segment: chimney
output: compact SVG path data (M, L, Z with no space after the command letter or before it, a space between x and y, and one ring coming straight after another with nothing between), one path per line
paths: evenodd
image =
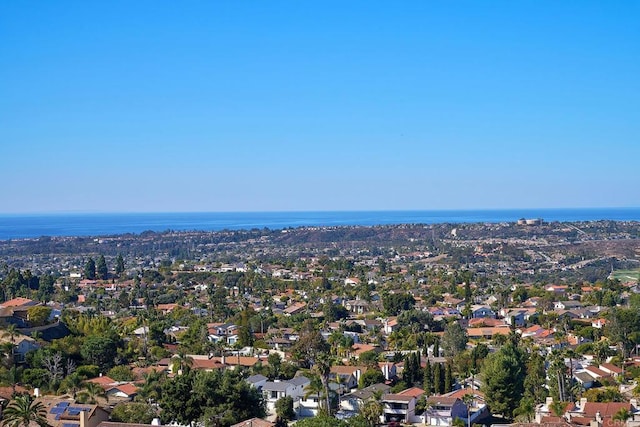
M37 388L34 388L34 397L38 398L39 396L40 398L40 392L39 388L35 387Z
M161 426L161 422L159 418L154 418L151 423L152 426Z
M602 419L600 411L597 411L595 415L596 420L598 423L602 423Z
M222 365L225 365L226 361L224 353L223 353L221 357L221 361Z
M584 397L580 399L580 403L579 406L581 411L584 411L585 405L586 407L587 399L588 398L584 398Z
M78 427L89 427L89 411L81 410L80 413L80 426Z
M550 396L546 398L545 404L550 411L550 407L553 402L553 397Z

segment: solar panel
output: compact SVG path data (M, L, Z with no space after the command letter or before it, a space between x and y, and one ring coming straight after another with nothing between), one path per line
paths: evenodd
M63 422L62 427L77 427L80 425L73 423L64 423Z
M51 408L49 412L52 414L62 414L65 410L65 408L54 406L56 407Z
M61 414L56 414L55 419L56 420L60 420Z
M56 406L65 408L69 406L70 403L68 402L58 402Z
M82 409L78 408L71 407L67 409L68 416L69 415L73 415L71 416L79 415Z

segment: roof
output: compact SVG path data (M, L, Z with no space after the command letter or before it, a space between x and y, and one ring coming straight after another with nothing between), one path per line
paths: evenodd
M276 382L268 381L263 385L262 389L265 391L285 391L293 384L291 384L287 381L280 382Z
M453 397L444 395L433 395L435 396L431 396L427 399L429 403L437 405L449 406L453 406L454 403L458 400L459 400L457 397Z
M38 303L30 299L21 297L17 297L7 301L0 304L0 307L5 308L12 307L16 307L31 306L36 304Z
M382 383L378 383L345 395L344 398L351 396L358 398L362 400L366 400L374 396L376 392L382 392L383 396L391 387L390 386Z
M295 386L305 385L310 383L311 381L306 377L302 376L298 376L288 380L289 383L294 385Z
M229 427L271 427L275 426L275 424L271 422L258 418L253 418L248 420L246 420L232 425Z
M248 377L246 380L248 382L252 384L268 380L268 379L266 376L259 374L255 375L253 375Z
M418 397L424 394L426 390L423 390L417 387L411 387L413 388L406 389L398 393L398 394L407 396Z
M121 392L129 396L130 396L134 395L138 393L138 388L133 384L129 383L126 383L118 385L109 388L108 392L117 390Z
M105 375L97 377L87 380L87 382L95 383L101 385L109 385L117 383L117 381Z
M400 402L404 403L409 402L414 399L414 396L397 394L386 394L388 395L384 396L383 401L388 402Z
M586 402L581 412L586 416L594 418L599 411L601 417L606 418L611 417L624 408L631 411L631 404L628 402L610 402L606 403L592 402Z

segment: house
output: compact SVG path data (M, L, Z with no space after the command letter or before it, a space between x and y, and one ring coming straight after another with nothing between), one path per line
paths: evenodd
M596 380L603 378L609 377L610 375L606 372L600 369L593 366L587 366L584 370Z
M371 399L376 399L378 395L383 398L387 394L391 387L385 384L379 383L380 384L375 384L359 390L356 390L341 397L340 409L349 412L358 413L364 404Z
M382 422L387 423L392 422L415 423L421 422L420 417L416 417L415 408L418 398L424 394L424 390L413 387L396 394L387 394L382 398L383 413L381 417Z
M304 390L309 383L310 385L310 380L302 375L286 381L265 381L261 389L265 401L266 409L268 414L275 414L275 403L281 398L288 396L292 397L295 402L300 400L300 398L304 396Z
M478 318L489 317L494 318L496 317L496 313L488 306L484 305L473 305L471 308L471 317L474 318Z
M456 418L465 419L467 418L467 407L460 398L456 396L440 395L436 395L427 398L428 408L425 412L425 418L424 422L428 425L433 426L451 426Z
M614 378L617 377L623 373L622 369L610 363L603 363L599 365L599 369L610 375L614 377Z
M595 382L595 378L591 375L585 371L578 371L573 374L573 376L574 380L581 384L582 388L586 390L593 387Z
M261 390L264 384L268 381L268 377L258 374L257 375L253 375L248 377L245 381L251 386L257 389L257 390Z
M369 311L369 304L367 301L361 300L350 300L345 303L345 308L352 313L357 314L363 314Z
M596 426L613 426L618 425L613 418L619 411L624 410L635 416L638 412L638 403L636 399L632 399L628 402L609 402L605 403L597 402L588 402L586 398L582 398L574 407L567 410L565 415L569 422L578 424Z
M56 398L41 398L37 400L44 406L48 423L52 427L97 427L101 422L108 421L109 413L97 405L78 404L67 400Z
M111 386L105 390L108 397L108 399L111 403L115 400L126 400L131 401L138 393L138 389L135 385L130 382L124 382Z
M352 278L346 278L344 281L344 285L355 286L359 285L360 283L360 279L351 277Z
M606 324L607 320L603 318L597 318L599 319L592 320L591 324L593 328L602 329Z
M390 318L383 320L383 329L384 333L388 335L398 330L400 326L398 323L397 318L393 317L390 317Z
M554 303L554 310L570 310L579 309L583 307L581 303L578 301L574 301L571 300L567 301L558 301Z
M14 358L17 363L22 363L25 359L26 354L30 351L36 350L40 348L40 344L34 339L25 335L19 334L12 339L8 336L0 336L0 343L11 343L14 345L13 352Z
M0 309L5 308L25 308L33 306L39 305L40 303L27 298L18 297L7 301L0 303Z
M479 328L467 328L467 335L469 339L491 339L497 335L508 335L512 330L507 326L503 327L499 327Z
M283 314L286 316L290 316L301 313L305 310L307 304L304 302L296 302L283 310Z

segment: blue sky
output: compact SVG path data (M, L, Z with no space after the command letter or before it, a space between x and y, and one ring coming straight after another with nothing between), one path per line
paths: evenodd
M0 213L80 211L85 212L448 209L640 206L640 25L640 1L424 1L386 2L364 1L193 1L152 1L0 2Z

